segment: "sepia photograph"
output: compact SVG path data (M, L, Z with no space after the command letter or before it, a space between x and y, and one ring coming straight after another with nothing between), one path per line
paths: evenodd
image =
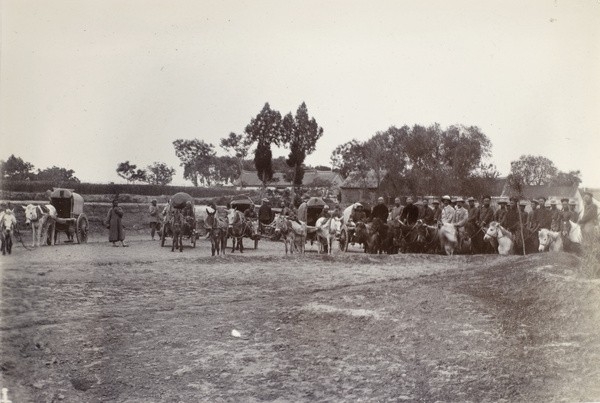
M458 1L272 0L2 0L0 10L0 403L113 402L277 402L600 402L600 0Z

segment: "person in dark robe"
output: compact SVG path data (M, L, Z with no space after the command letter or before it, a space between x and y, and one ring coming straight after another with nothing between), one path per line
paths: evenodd
M123 214L123 210L119 206L118 200L113 200L113 207L109 211L106 218L107 227L109 230L109 242L112 242L114 247L118 247L117 242L121 242L122 247L128 247L129 245L125 244L124 241L125 236L122 221Z

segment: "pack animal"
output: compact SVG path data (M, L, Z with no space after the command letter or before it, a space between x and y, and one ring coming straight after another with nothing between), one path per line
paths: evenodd
M336 217L331 218L321 217L316 221L316 225L317 229L316 236L319 246L319 253L321 253L324 249L325 253L332 254L332 249L333 241L339 236L341 229L341 219Z
M13 235L17 227L17 221L13 211L12 210L8 210L0 213L0 247L3 256L7 253L11 255L13 240Z
M458 243L456 229L453 224L445 223L438 229L438 238L441 246L444 250L447 255L453 255Z
M247 223L243 213L235 209L230 209L227 216L228 222L228 236L232 238L232 248L231 253L235 253L236 245L242 254L244 249L243 242L243 238L246 232Z
M216 216L217 211L209 207L207 210L207 216L205 221L209 234L211 242L211 248L212 256L219 255L221 251L224 255L226 247L228 232L228 223L220 218Z
M289 252L293 254L294 250L300 253L305 253L305 247L307 231L305 224L300 224L287 218L277 213L274 220L275 232L280 234L284 241L286 255L288 252L288 245L289 247Z
M46 244L46 239L49 239L51 244L54 243L55 235L57 212L56 208L52 204L42 205L44 206L30 204L22 208L25 210L26 224L30 224L32 228L32 247L38 246L42 246L42 238ZM48 231L50 231L50 237L48 237Z
M505 256L507 255L511 255L515 253L514 244L514 238L512 234L508 230L503 227L497 222L494 221L490 223L483 240L490 242L494 240L497 242L498 253Z
M184 222L182 213L178 210L174 209L172 216L171 226L172 234L173 234L172 241L172 253L175 249L179 249L181 253L183 250L183 228Z

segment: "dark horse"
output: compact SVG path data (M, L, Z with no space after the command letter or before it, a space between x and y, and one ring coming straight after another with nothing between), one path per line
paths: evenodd
M205 222L208 226L208 230L210 235L212 256L214 256L216 251L217 256L221 251L224 255L227 241L228 227L226 222L216 216L216 212L214 209L211 214L211 212L207 210L207 217Z
M173 213L172 218L171 228L173 236L172 249L171 248L172 253L175 249L179 249L181 253L183 250L183 219L181 211L175 209Z

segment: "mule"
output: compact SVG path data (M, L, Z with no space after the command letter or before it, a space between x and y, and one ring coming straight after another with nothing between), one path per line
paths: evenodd
M447 255L453 255L458 243L456 227L452 224L448 223L444 223L438 230L438 238L441 246L444 250Z
M514 237L512 233L503 227L497 222L494 221L490 223L485 235L484 240L489 242L493 240L497 242L498 253L505 256L515 254L514 243Z
M245 217L241 211L234 209L230 209L227 216L228 224L228 237L232 237L232 246L231 253L235 253L236 245L242 254L244 247L243 244L243 238L245 235L247 226Z
M289 246L289 252L292 253L296 250L300 253L305 253L305 247L307 230L305 224L300 224L287 218L277 213L273 222L275 227L275 233L280 235L284 241L286 254L288 253L288 244Z
M3 256L7 253L10 255L12 251L13 238L13 234L16 230L17 226L17 221L13 211L12 210L8 210L0 213L0 247Z
M179 210L175 209L172 215L171 229L172 231L172 252L177 248L181 253L183 250L183 228L184 222L182 214Z
M55 228L56 226L57 210L53 205L49 204L43 206L30 204L22 208L25 210L26 224L30 224L32 228L32 247L41 246L43 238L44 243L54 244L56 232ZM47 233L50 229L50 234Z
M404 253L416 253L420 252L422 248L422 244L420 244L419 229L419 221L412 225L403 223L399 221L401 230L401 236L399 241L401 250Z
M332 250L333 242L339 235L341 230L341 219L336 217L331 218L321 217L316 221L317 232L316 233L316 237L319 247L319 253L322 253L323 251L328 254L333 254Z
M219 255L221 251L224 255L226 247L228 232L228 225L226 221L216 216L216 210L209 208L205 211L207 211L207 216L205 222L208 227L208 232L210 237L211 243L211 248L212 256Z

